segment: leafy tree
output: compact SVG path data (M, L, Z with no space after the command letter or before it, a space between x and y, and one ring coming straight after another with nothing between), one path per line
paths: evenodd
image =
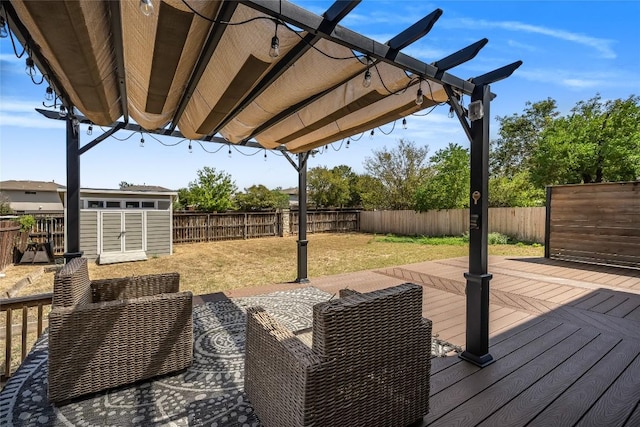
M528 172L523 171L516 173L510 177L503 176L495 177L491 177L489 181L489 207L523 207L544 206L545 202L545 192L543 188L534 186L530 179Z
M313 168L309 170L307 181L310 201L317 206L324 207L334 207L353 206L360 200L356 188L357 175L353 172L349 166L341 165L330 169L323 166Z
M528 168L531 154L540 142L542 133L555 119L559 115L555 99L548 98L547 100L541 101L535 103L527 102L523 114L514 114L510 116L497 117L500 127L498 139L491 142L491 171L494 176L511 176Z
M233 208L233 196L237 189L235 183L231 180L231 176L225 173L216 171L215 168L205 166L204 168L197 171L197 180L190 182L187 188L178 190L179 201L180 205L185 208L191 206L200 211L214 211L223 212Z
M599 94L590 100L578 102L572 110L571 115L554 120L544 131L537 147L533 150L531 158L531 177L534 184L541 187L545 185L613 181L635 180L640 174L640 96L631 96L624 100L619 99L603 102Z
M132 186L135 184L131 183L130 183L126 181L121 181L119 184L119 188L122 190Z
M289 206L289 199L288 195L280 191L280 189L270 190L264 185L254 185L248 188L245 188L244 193L239 193L235 195L235 201L237 209L243 211L272 210L285 208Z
M0 215L7 215L14 214L14 210L11 208L9 200L5 197L4 196L0 198Z
M379 151L373 151L373 157L367 157L364 162L364 170L381 184L375 190L380 191L378 195L366 194L361 194L363 199L376 200L380 203L374 208L383 209L413 209L415 192L420 184L428 175L428 169L424 166L428 152L428 146L419 147L413 142L400 139L397 147L391 150L384 147Z
M470 165L469 150L451 142L447 148L439 150L430 159L433 176L427 179L418 189L415 196L415 210L420 211L425 211L433 209L452 209L468 207L470 179Z
M359 198L359 204L364 209L370 210L377 209L382 209L386 204L384 193L385 188L381 181L378 179L366 174L362 174L357 177L355 188Z

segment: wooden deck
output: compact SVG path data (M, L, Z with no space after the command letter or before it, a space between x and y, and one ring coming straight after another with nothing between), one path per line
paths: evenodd
M640 270L595 266L541 259L491 257L488 270L494 276L491 282L490 329L490 351L496 362L482 369L453 356L433 359L430 410L421 426L640 426ZM312 280L310 284L331 293L345 287L367 291L409 281L424 285L423 315L433 321L434 334L456 345L465 346L465 282L462 274L467 270L466 258L407 265L380 270L333 276ZM262 293L301 285L282 284L229 292L230 297Z

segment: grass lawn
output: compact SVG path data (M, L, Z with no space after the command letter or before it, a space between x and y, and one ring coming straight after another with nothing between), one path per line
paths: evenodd
M174 255L155 258L145 261L106 265L89 264L90 278L95 279L178 271L181 275L181 290L190 290L195 294L203 294L245 287L292 281L296 278L296 236L281 238L280 237L174 245ZM468 256L468 245L459 241L450 241L411 239L390 239L386 237L360 233L338 234L325 233L308 235L308 273L311 280L316 277L432 260ZM491 245L488 252L492 255L533 256L543 256L543 248L526 245ZM0 279L0 291L6 291L18 280L39 267L29 266L11 266L6 270L7 277ZM52 292L53 273L45 273L32 284L23 288L16 296Z

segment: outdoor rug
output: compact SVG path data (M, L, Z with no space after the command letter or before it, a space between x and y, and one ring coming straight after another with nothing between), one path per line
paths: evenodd
M0 426L7 426L208 426L212 427L233 426L251 427L260 425L244 392L244 351L246 307L261 305L290 330L297 331L311 326L313 304L329 300L333 296L310 286L305 288L278 292L265 295L209 302L194 307L194 360L191 367L183 372L80 398L60 407L49 405L47 394L47 359L48 343L46 331L39 339L21 366L10 379L0 394ZM439 356L460 349L435 339L432 345L432 353Z

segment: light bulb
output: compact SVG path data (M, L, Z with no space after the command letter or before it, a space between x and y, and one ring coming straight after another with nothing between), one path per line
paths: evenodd
M279 57L279 39L277 36L273 36L271 40L271 46L269 52L270 57L275 58Z
M228 153L228 157L231 158L232 156L232 152L230 147L229 145Z
M424 98L423 93L421 88L420 87L417 91L416 99L415 101L417 105L422 105L423 101L424 103Z
M144 144L145 142L143 137L142 136L140 142L139 146L142 147L144 147Z
M151 1L152 0L140 0L140 4L139 7L141 11L145 16L149 16L153 15L154 11L154 7Z
M192 144L190 140L188 147L189 154L190 153L194 152L193 151Z
M370 133L370 139L373 139L374 135L374 130L372 129Z
M59 111L59 116L63 118L67 116L67 114L66 107L63 105L61 105Z
M92 135L93 129L93 127L91 123L88 127L87 131L87 135Z
M6 24L4 17L0 16L0 38L7 38L8 36L8 32Z
M350 145L350 139L348 139L346 143L346 149L348 149Z
M370 87L371 83L371 77L372 79L371 73L369 69L368 68L365 72L363 80L362 85L366 88Z
M449 112L448 115L449 118L453 118L454 116L454 110L453 106L450 106Z
M265 149L264 154L264 160L266 163L267 159L267 154Z
M36 71L35 70L35 65L33 60L31 57L27 57L26 60L25 72L30 76L32 77L35 76Z
M53 101L54 97L53 94L53 90L49 85L46 89L45 96L45 100L49 101Z

